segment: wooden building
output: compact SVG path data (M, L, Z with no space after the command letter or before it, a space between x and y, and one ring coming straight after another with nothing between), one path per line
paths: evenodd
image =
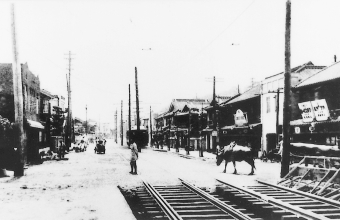
M262 124L261 126L261 108L260 89L260 85L255 85L255 86L246 91L230 100L225 102L220 105L220 116L219 121L221 129L220 134L220 142L219 144L223 146L228 145L232 141L236 141L237 144L250 147L254 152L257 156L257 151L261 151Z
M291 139L292 152L298 154L306 155L329 156L335 156L339 157L340 153L339 149L340 145L340 93L337 91L340 91L340 63L338 62L329 66L314 74L300 83L292 89L298 97L298 101L294 106L300 110L294 114L292 114L291 129L292 138Z

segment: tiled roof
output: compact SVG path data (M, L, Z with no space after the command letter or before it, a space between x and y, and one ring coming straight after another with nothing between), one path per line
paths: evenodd
M337 62L331 65L312 75L306 79L296 86L294 87L296 88L300 88L311 85L318 84L324 82L329 81L340 78L340 62Z
M237 97L233 99L228 102L225 103L221 106L229 105L229 104L238 102L242 101L256 97L260 96L261 89L261 85L259 84L251 88Z
M53 98L53 95L48 91L44 89L42 89L41 88L40 93L44 94L44 95L49 97L52 98Z
M310 61L302 65L300 65L291 69L291 72L301 72L304 68L309 67L317 67ZM284 74L284 72L280 72L280 73L267 77L264 79L268 79L275 76L282 74Z
M195 108L200 109L202 106L203 103L203 107L204 107L210 103L205 99L173 99L173 100L170 105L169 109L169 113L170 112L182 111L184 108L186 106L190 108Z

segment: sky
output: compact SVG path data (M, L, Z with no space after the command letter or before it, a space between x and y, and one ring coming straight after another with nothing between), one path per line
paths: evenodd
M148 117L150 105L154 112L159 113L168 107L173 98L212 98L213 76L217 77L216 88L217 95L229 95L237 90L239 84L242 91L254 81L260 81L267 77L284 71L284 44L286 0L171 0L107 1L92 1L0 1L0 63L11 63L13 58L10 11L11 2L15 5L16 26L19 57L21 63L28 63L28 67L35 75L39 75L42 89L67 97L66 74L68 74L68 53L72 52L71 78L73 115L85 120L86 116L85 106L88 106L87 117L102 122L113 122L115 109L120 116L120 104L123 99L123 118L127 120L128 110L128 85L131 85L132 108L135 109L135 67L137 67L140 105L142 117ZM334 62L334 55L340 56L340 29L337 24L340 19L340 0L292 0L291 63L292 67L311 61L316 65L328 66Z

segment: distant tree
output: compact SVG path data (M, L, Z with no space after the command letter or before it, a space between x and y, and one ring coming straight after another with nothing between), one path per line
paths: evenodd
M64 113L61 108L54 106L53 108L55 113L51 115L51 132L52 136L61 136L63 132L63 126L65 119Z

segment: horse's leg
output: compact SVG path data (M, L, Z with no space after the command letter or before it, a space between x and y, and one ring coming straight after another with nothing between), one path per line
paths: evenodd
M252 158L248 158L245 160L250 166L251 164L251 173L247 174L249 175L253 175L254 173L254 169L255 165L254 164L254 160Z
M234 161L233 160L234 170L233 174L237 174L236 166L236 162Z
M225 168L223 172L224 173L226 173L226 169L228 161L226 159L225 161Z

